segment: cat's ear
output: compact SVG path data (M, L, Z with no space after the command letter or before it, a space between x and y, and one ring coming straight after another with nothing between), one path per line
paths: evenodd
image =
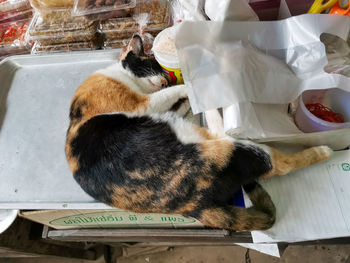
M128 50L133 52L136 56L140 56L144 55L144 50L142 40L140 36L138 35L134 35L130 41L128 46Z
M144 52L142 40L140 36L135 34L130 41L127 46L123 47L122 51L119 57L119 61L124 61L130 52L131 52L137 57L143 56L144 54Z

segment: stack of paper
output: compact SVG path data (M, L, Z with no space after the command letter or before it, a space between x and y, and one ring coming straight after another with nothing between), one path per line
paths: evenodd
M329 161L303 169L287 175L273 178L262 182L263 187L268 191L275 204L277 211L276 223L271 229L264 231L253 231L252 235L255 243L271 242L292 242L350 236L350 150L336 152ZM251 204L248 198L245 197L246 205Z

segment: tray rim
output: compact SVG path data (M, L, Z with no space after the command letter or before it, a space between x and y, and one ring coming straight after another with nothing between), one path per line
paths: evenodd
M101 61L115 59L116 62L118 57L120 53L121 49L115 49L111 50L105 50L83 51L74 51L70 52L49 54L37 55L26 54L24 55L16 55L7 57L0 62L0 68L11 62L14 63L17 67L24 66L43 65L56 64L67 63L71 62L77 63L90 61L94 59Z

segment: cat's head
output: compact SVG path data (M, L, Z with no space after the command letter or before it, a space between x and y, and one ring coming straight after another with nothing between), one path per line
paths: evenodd
M128 46L124 47L119 58L119 62L120 62L124 69L137 78L145 80L147 82L152 85L144 85L145 91L147 93L151 93L159 90L166 87L168 83L163 70L159 64L153 56L147 56L144 51L143 41L139 35L134 35L130 41Z

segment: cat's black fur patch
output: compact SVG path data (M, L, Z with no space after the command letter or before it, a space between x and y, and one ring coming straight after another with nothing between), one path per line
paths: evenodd
M95 116L83 125L78 131L79 135L71 141L72 155L77 157L79 162L79 168L73 175L85 191L93 197L104 202L111 203L111 200L104 200L108 197L112 196L111 187L116 185L120 187L132 185L136 187L142 185L155 192L165 188L168 182L162 179L167 175L172 174L177 175L177 168L175 164L179 159L183 160L183 165L188 164L186 176L182 179L175 192L159 194L152 196L153 201L168 197L167 209L174 210L184 205L197 193L195 179L203 173L202 168L204 164L197 149L194 144L183 144L178 139L167 123L157 122L146 116L140 117L128 117L122 114ZM201 207L214 207L220 205L224 206L230 203L234 195L240 188L240 186L252 182L260 176L272 169L271 163L268 154L261 149L250 145L235 143L234 151L228 165L220 172L216 166L211 166L211 172L215 179L210 187L199 192L204 195L200 201ZM129 178L128 172L138 171L142 172L148 169L156 169L158 174L144 179Z
M154 58L148 57L140 57L136 55L131 51L130 51L122 62L122 66L126 69L127 67L135 76L140 78L164 74L163 70L159 64Z
M254 191L258 185L259 184L255 182L251 182L253 183L250 183L243 185L243 188L246 193L250 193Z
M157 122L146 116L142 117L128 117L122 114L114 114L112 115L101 115L94 117L84 124L78 131L79 136L72 140L71 145L72 151L72 155L78 157L79 169L75 172L74 177L80 184L85 191L93 197L99 200L104 196L112 196L108 189L115 185L123 187L131 185L133 186L144 185L149 189L153 191L158 191L164 188L168 182L162 179L167 175L174 173L176 175L176 167L175 163L180 159L185 163L190 161L188 174L180 184L177 193L173 193L175 198L177 194L179 199L188 200L185 196L193 194L193 183L188 183L195 174L191 172L191 167L203 167L203 161L198 157L199 153L194 144L182 144L177 138L175 134L167 123ZM128 172L138 171L142 172L148 169L156 169L158 174L143 180L130 178ZM163 197L159 195L153 198L159 199Z
M182 98L178 100L170 109L170 111L176 112L182 105L184 103L189 99L186 98Z
M267 153L260 148L253 146L236 142L234 145L234 151L228 164L222 171L216 171L217 175L210 188L203 190L204 192L203 197L209 200L203 202L209 204L211 198L212 206L214 207L218 205L223 206L231 202L234 195L240 189L241 185L252 183L262 175L266 173L272 169L271 159ZM216 169L214 166L213 170Z

